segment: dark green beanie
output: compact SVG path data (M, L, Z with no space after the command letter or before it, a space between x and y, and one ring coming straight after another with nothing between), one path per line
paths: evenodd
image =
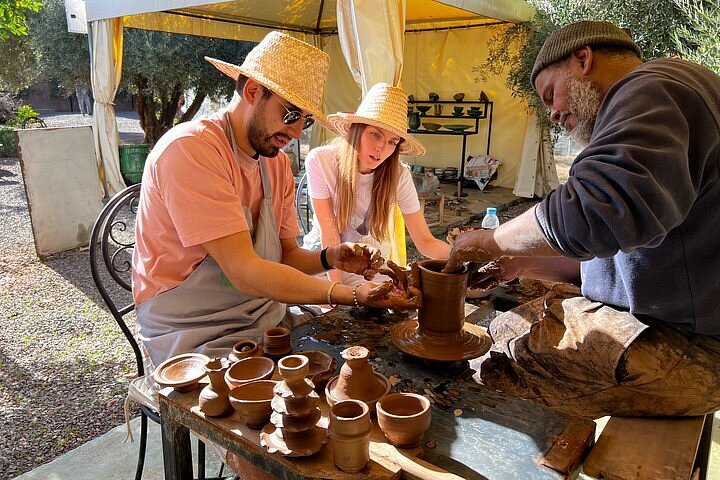
M640 49L627 32L611 23L599 21L580 21L561 28L551 33L544 43L535 61L531 75L531 81L533 85L538 74L545 68L568 57L573 51L584 46L605 47L625 47L641 57Z

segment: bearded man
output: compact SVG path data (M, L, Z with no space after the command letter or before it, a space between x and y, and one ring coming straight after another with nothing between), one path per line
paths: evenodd
M490 353L472 363L478 381L495 388L578 416L700 415L720 409L720 234L720 77L706 68L678 59L641 60L641 51L626 31L606 22L582 21L558 29L548 37L536 59L530 79L549 111L550 120L564 127L578 141L586 145L572 165L568 180L532 209L494 230L469 232L457 237L449 266L478 247L496 257L504 270L501 280L522 277L561 281L547 296L499 316L489 327L494 343Z
M241 66L207 58L219 70L236 81L235 93L228 107L210 116L178 125L164 135L151 152L145 165L136 225L136 243L133 260L133 294L138 316L138 336L149 356L148 372L172 355L196 351L211 356L226 356L235 342L244 339L262 340L264 330L282 323L293 325L285 304L337 304L400 308L417 307L411 300L382 298L368 302L368 294L374 285L369 283L352 287L329 282L314 275L336 267L352 273L361 273L369 267L370 258L354 255L352 244L341 244L315 252L299 249L296 239L300 232L294 202L294 181L288 159L280 149L317 120L326 124L321 105L329 64L329 55L284 33L270 32L248 55Z

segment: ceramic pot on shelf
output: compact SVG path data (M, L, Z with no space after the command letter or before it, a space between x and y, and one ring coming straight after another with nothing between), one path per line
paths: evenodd
M368 405L358 400L345 400L335 404L330 410L329 419L329 435L331 444L333 448L333 462L341 470L347 473L357 473L365 467L370 457L369 448L372 425Z
M205 363L205 370L211 382L201 390L199 397L199 405L200 409L206 416L217 417L230 413L233 410L228 397L229 392L229 388L225 381L225 374L231 365L227 358L215 358Z
M420 112L412 112L409 116L409 128L412 130L416 130L421 126Z

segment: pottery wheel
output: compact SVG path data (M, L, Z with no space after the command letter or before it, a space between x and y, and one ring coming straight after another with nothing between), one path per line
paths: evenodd
M400 350L409 355L420 359L443 362L453 362L473 359L486 353L490 348L492 344L491 338L482 328L470 323L465 322L462 331L458 333L417 334L418 324L417 320L410 320L397 325L393 328L391 336L393 344Z

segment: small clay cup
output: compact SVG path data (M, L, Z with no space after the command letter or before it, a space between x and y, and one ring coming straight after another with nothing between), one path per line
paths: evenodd
M338 402L331 408L329 418L329 435L333 450L333 462L341 470L348 473L357 473L365 467L370 458L369 447L372 428L369 408L365 402L350 399Z
M269 422L272 411L271 408L271 403L273 396L273 389L277 382L270 380L258 380L241 385L231 390L229 396L230 403L237 412L243 422L253 429L259 429Z
M287 328L281 327L273 327L265 331L263 335L263 339L265 355L272 357L280 357L289 354L292 350L290 332Z
M275 364L272 359L265 357L248 357L237 362L228 369L225 374L225 380L231 390L236 387L253 381L262 380L269 380L272 376L275 370Z
M390 443L401 448L409 448L417 446L421 443L425 432L431 423L430 401L422 395L411 393L393 393L381 398L376 405L378 424Z
M263 348L257 342L247 339L238 342L234 345L231 352L228 357L231 363L235 363L241 359L256 356L263 356Z
M454 100L459 102L463 100L465 96L465 94L463 93L456 93L453 97Z
M468 276L466 267L459 273L441 273L446 262L442 260L427 260L419 262L420 280L423 304L418 313L418 334L456 333L463 329L465 316L464 307Z

